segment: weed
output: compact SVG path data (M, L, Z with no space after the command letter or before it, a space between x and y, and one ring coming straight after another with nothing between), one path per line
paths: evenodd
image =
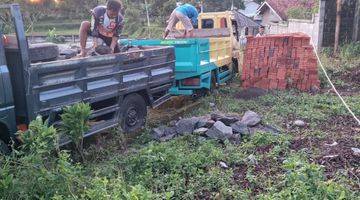
M58 36L56 33L56 28L54 28L49 30L48 29L46 40L47 42L58 43L65 43L65 38L61 36Z
M288 159L284 161L283 169L287 171L283 180L277 187L271 188L269 194L264 195L260 195L260 199L327 199L355 199L355 194L346 188L330 180L326 181L324 176L322 167L318 165L306 162L306 159L299 155L291 155Z

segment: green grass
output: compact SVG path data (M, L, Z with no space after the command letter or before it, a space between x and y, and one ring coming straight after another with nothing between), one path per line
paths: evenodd
M264 123L275 125L283 129L283 134L276 136L266 133L258 133L250 138L243 138L243 142L239 145L234 145L230 143L220 144L214 141L201 142L194 136L181 137L166 143L149 142L142 139L140 143L135 144L135 148L127 153L115 156L111 153L107 155L100 155L92 165L91 170L109 168L103 175L111 177L120 172L125 182L130 185L140 184L156 198L160 199L170 195L175 199L202 199L206 197L225 199L246 199L250 198L263 199L332 199L353 199L360 194L353 190L357 180L341 175L336 175L334 179L326 179L324 171L326 169L315 161L322 152L319 146L310 146L301 150L292 148L292 143L299 138L310 138L316 140L323 140L340 133L330 133L323 126L335 126L329 119L340 117L350 116L335 95L320 94L316 95L310 95L293 91L287 92L278 92L248 101L236 99L232 96L242 89L231 87L222 87L219 91L220 95L210 96L201 100L202 105L187 116L201 115L211 113L209 102L215 102L220 111L242 114L249 109L257 112L264 117ZM304 119L310 126L305 129L292 128L288 129L283 124L296 119ZM358 116L360 114L360 94L345 98ZM227 162L229 169L221 169L219 161ZM249 156L253 156L256 162L249 160ZM338 169L340 173L344 169ZM101 165L97 163L101 160Z

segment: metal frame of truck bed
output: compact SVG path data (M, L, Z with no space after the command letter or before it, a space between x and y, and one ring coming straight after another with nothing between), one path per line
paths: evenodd
M130 94L138 94L144 99L148 106L156 107L170 98L168 91L174 83L175 54L173 47L151 47L140 50L112 55L98 56L79 59L31 64L29 60L28 45L24 30L19 4L0 6L0 8L10 9L11 14L15 27L19 47L17 51L6 51L0 42L0 56L8 61L1 64L10 71L11 83L2 83L8 86L12 84L12 90L8 91L14 93L15 114L18 122L27 124L38 115L49 117L51 123L57 123L63 107L80 102L88 102L94 111L91 117L93 124L90 131L85 136L91 135L118 125L121 119L121 109L124 98ZM0 120L0 126L4 124L12 131L17 128L7 120Z

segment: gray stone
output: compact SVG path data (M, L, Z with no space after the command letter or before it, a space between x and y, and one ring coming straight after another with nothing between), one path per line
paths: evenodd
M257 165L258 163L257 159L256 159L255 155L252 154L248 156L246 160L248 164L253 165Z
M165 129L168 127L162 126L157 128L156 128L152 130L152 133L153 139L158 140L162 137L165 136Z
M244 124L241 122L237 122L231 125L231 126L234 132L235 133L239 134L246 135L250 134L249 130L246 124Z
M261 122L261 116L256 113L252 111L247 111L243 117L241 121L244 125L245 124L249 127L253 127L257 125Z
M175 120L169 122L170 127L171 126L176 126L177 121L173 121Z
M300 127L305 127L306 125L306 123L304 121L300 120L296 120L294 123L295 126Z
M229 139L233 144L240 144L241 142L241 135L239 134L234 134L230 136Z
M322 157L325 159L331 159L329 160L336 158L338 158L340 156L336 154L334 155L329 155Z
M224 114L223 113L215 112L216 113L211 113L211 119L216 122L219 121L223 116L224 118Z
M215 121L211 120L210 117L199 117L198 123L197 123L195 128L197 129L200 128L211 128L215 123Z
M175 127L178 134L183 135L188 134L192 134L195 128L197 123L199 122L199 118L194 117L192 118L182 119L177 122Z
M223 140L230 139L233 134L233 131L231 127L227 126L223 123L219 121L217 121L212 128L207 131L206 134L209 138Z
M226 169L228 169L229 168L227 164L226 163L221 161L219 164L221 168Z
M202 135L206 133L209 129L207 128L201 128L194 130L194 132L193 133L197 135Z
M69 59L74 57L77 56L77 52L76 50L68 49L63 49L61 50L60 51L60 56L64 56L65 59Z
M224 123L225 125L230 126L232 125L230 124L236 123L234 122L240 121L240 117L239 116L231 115L225 115L221 113L217 112L216 113L212 113L211 115L211 119L215 121L215 122L220 121Z
M155 140L162 141L162 142L170 140L176 137L177 133L175 129L176 128L164 127L166 126L162 126L154 129L153 128L152 135Z
M234 123L238 122L239 121L241 120L236 116L225 116L218 121L220 121L224 123L225 125L230 126Z
M204 142L208 140L204 137L200 136L199 138L198 136L198 141L200 142Z
M213 127L216 122L213 120L208 120L205 126L206 128L210 128Z
M333 144L327 144L326 142L325 146L332 147L334 147L338 145L338 143L336 142L331 143Z
M270 125L265 125L261 127L262 131L268 133L270 133L274 135L278 135L282 132L281 131L274 127Z
M360 149L358 148L351 148L351 150L352 150L354 155L356 156L360 156Z
M216 107L216 104L214 103L209 103L209 106L212 108Z
M310 90L312 94L318 94L320 92L320 88L317 86L311 86L311 89Z

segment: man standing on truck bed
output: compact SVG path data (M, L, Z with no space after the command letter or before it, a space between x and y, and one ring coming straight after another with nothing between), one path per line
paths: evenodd
M201 7L200 3L196 3L196 7L190 4L185 4L180 6L175 9L174 10L170 16L170 18L167 22L168 24L165 31L163 38L166 39L166 38L173 29L176 26L177 22L181 21L185 29L184 38L187 37L193 37L194 24L195 25L197 25L198 17Z
M108 0L107 5L105 6L99 6L95 7L92 11L92 17L91 22L87 21L82 22L80 29L80 41L81 51L80 56L84 57L87 55L86 48L86 44L88 36L94 37L94 47L97 47L97 38L102 39L106 44L106 45L110 47L112 53L116 53L120 52L118 44L118 40L123 28L123 23L124 19L120 12L122 8L122 2L119 0Z

